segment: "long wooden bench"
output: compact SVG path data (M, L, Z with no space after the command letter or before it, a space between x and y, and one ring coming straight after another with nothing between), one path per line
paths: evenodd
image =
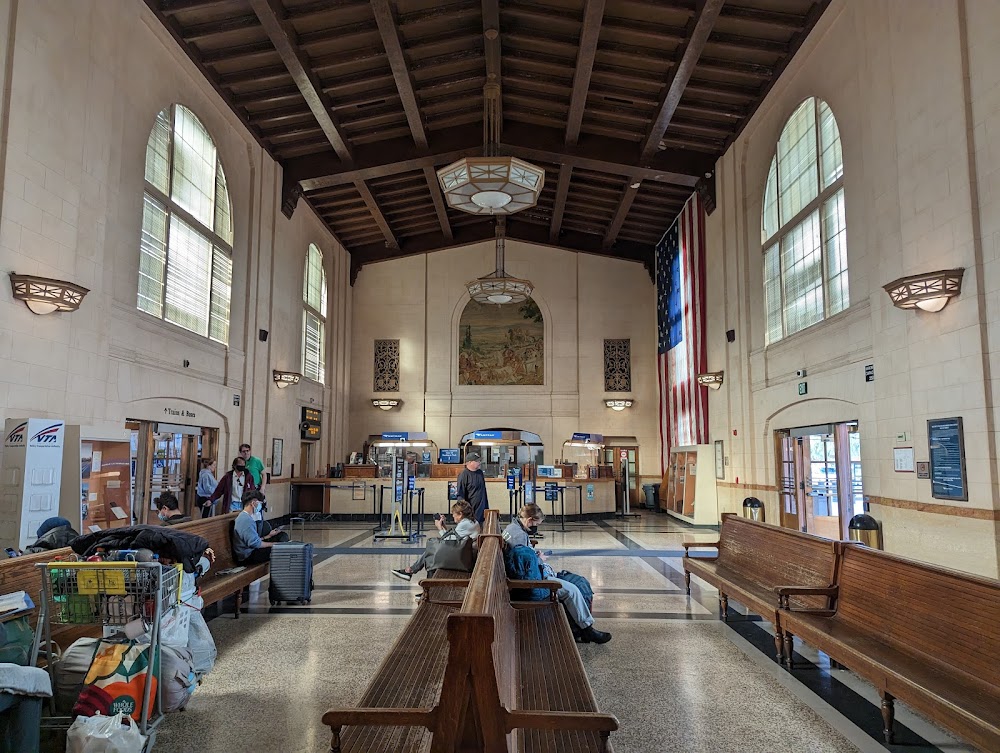
M838 543L827 539L727 514L723 519L718 542L684 542L685 553L683 564L688 595L693 573L719 590L720 616L727 620L728 599L733 598L774 625L776 657L780 663L784 657L784 644L779 616L780 605L777 589L788 586L828 587L835 583ZM796 606L806 608L826 608L830 606L828 597L802 594L793 597ZM712 548L717 551L716 555L691 557L691 549Z
M832 659L873 683L881 698L885 740L893 742L894 700L900 700L985 751L1000 751L1000 582L921 563L854 544L844 544L836 584L826 589L782 588L779 593L786 606L780 614L791 669L793 635L827 654ZM833 600L832 609L807 609L795 602L801 596L817 596Z
M495 753L518 751L610 752L609 734L619 726L615 717L599 713L563 608L553 598L559 584L551 581L507 581L496 512L488 510L477 561L460 608L425 599L376 673L357 708L331 709L322 719L333 731L331 750L341 753L368 751L428 751L452 753L473 750ZM549 601L511 605L510 588L545 587L553 597ZM454 586L458 582L443 578L439 587ZM433 590L435 581L423 581Z

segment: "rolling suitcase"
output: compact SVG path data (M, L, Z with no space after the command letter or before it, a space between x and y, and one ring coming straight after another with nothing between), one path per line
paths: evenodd
M313 587L313 544L300 541L277 543L273 546L270 563L269 600L272 606L280 602L310 603ZM304 535L304 520L295 517L291 522L302 522Z

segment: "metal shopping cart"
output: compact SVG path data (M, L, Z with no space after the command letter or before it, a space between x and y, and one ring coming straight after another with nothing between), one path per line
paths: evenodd
M161 662L153 659L160 656L160 626L163 619L180 601L180 567L163 565L157 562L114 561L110 562L54 562L38 565L42 580L40 610L31 665L36 665L40 654L47 660L48 670L55 686L51 632L52 625L103 625L105 637L111 640L146 635L149 639L150 672L157 672L155 697L151 697L153 682L145 682L138 714L139 731L148 738L145 750L151 751L157 727L163 720ZM74 717L57 716L52 705L53 715L43 720L43 726L50 728L68 728Z

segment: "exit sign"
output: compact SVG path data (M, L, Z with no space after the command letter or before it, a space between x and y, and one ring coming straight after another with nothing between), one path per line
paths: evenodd
M806 382L799 382L798 385L798 393L801 397L801 395L806 395L808 390Z

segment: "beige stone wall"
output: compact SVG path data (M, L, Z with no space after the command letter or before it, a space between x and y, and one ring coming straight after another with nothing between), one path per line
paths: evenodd
M646 270L639 264L507 240L506 269L510 275L530 278L545 321L545 384L540 386L494 387L458 385L457 364L459 317L468 300L465 283L494 269L496 247L490 242L370 265L362 269L354 289L350 446L358 448L369 435L388 431L426 431L439 447L455 447L467 431L500 426L533 431L542 437L548 462L558 458L564 441L577 431L636 436L640 444L640 472L659 476L655 354L655 292ZM603 339L631 338L634 409L618 413L606 409L604 399L615 395L603 392ZM386 413L372 407L374 339L400 339L401 379L399 397L404 402L401 410Z
M0 411L5 416L50 416L85 425L85 437L121 437L125 418L162 419L164 407L184 408L197 414L187 422L221 428L221 466L228 465L240 441L248 440L267 462L273 437L284 438L284 475L298 458L299 408L307 404L324 410L325 425L319 464L338 460L346 450L350 304L349 257L305 204L288 221L279 211L281 173L142 3L129 0L24 0L0 4L0 22L10 18L5 65L10 87L4 94L3 197L0 207L0 268L73 281L92 289L78 313L38 317L13 298L6 278L0 285ZM146 315L135 309L145 144L156 113L175 101L192 109L213 135L226 171L234 221L234 270L230 340L228 348ZM313 241L323 250L330 293L327 387L309 382L280 392L272 384L271 369L301 370L302 278L306 247ZM275 485L269 495L274 514L287 510L287 485ZM258 342L258 329L270 330L268 342Z
M883 523L887 550L995 577L998 573L996 430L995 402L1000 294L1000 8L996 3L925 0L835 0L751 122L718 165L719 207L708 223L710 332L736 329L737 341L729 346L721 335L709 338L709 367L726 369L726 385L710 395L711 439L725 438L731 460L720 507L735 512L749 488L766 502L768 520L778 521L773 430L845 419L860 421L865 494L906 504L872 505L872 514ZM825 99L837 118L843 141L851 306L843 314L765 348L760 219L765 175L783 124L800 102L811 95ZM931 498L930 482L892 470L897 434L907 433L918 460L928 460L926 420L951 416L963 417L968 465L969 502L945 502ZM963 295L938 314L898 310L891 305L881 286L901 275L964 266ZM807 369L808 396L798 397L796 369ZM937 513L910 509L915 503L943 505ZM864 365L874 364L876 381L864 382Z

